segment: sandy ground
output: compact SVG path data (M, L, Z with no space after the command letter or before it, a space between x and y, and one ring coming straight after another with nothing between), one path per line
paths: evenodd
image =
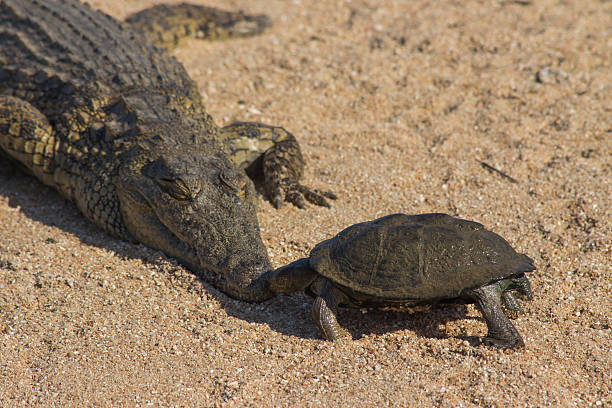
M611 196L612 138L612 3L608 1L418 1L212 0L205 4L268 14L275 25L256 38L214 43L191 41L174 52L199 85L207 107L220 125L244 119L283 125L297 136L307 160L306 184L335 191L339 197L331 209L285 207L277 211L264 198L259 198L261 233L275 267L306 255L315 244L351 224L391 213L444 212L483 223L535 260L538 270L530 276L536 297L514 323L526 341L526 349L509 353L474 345L473 338L486 334L486 326L474 307L451 307L418 313L342 310L339 317L354 338L335 345L321 340L310 316L311 299L301 294L280 296L261 304L248 304L229 298L155 250L115 240L94 227L52 190L3 164L0 171L0 406L410 406L471 407L612 406ZM94 1L93 5L121 19L155 1ZM482 167L482 161L498 169L515 181Z

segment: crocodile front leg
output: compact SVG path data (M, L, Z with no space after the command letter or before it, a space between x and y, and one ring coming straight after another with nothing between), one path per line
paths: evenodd
M0 96L0 150L13 159L20 163L25 170L35 176L47 185L55 187L55 183L53 175L55 167L54 155L55 151L55 140L52 129L46 117L36 108L24 100L10 96Z
M320 206L330 207L327 199L337 199L334 193L309 188L299 183L303 173L304 163L298 142L292 134L280 127L275 127L253 122L239 122L221 128L221 137L226 143L230 151L230 158L237 167L245 169L250 176L254 178L263 173L265 191L268 197L276 208L280 208L285 200L303 209L308 201Z
M105 162L96 157L94 152L85 153L75 144L66 143L65 139L55 132L44 114L27 101L11 96L0 96L0 153L14 159L27 172L33 175L47 185L55 188L66 198L74 202L84 215L101 228L108 232L126 240L132 239L125 229L120 213L114 189L110 181L110 167L102 168L98 166Z

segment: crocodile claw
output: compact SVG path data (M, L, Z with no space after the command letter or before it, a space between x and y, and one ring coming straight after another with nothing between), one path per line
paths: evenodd
M276 188L273 195L271 197L271 201L276 209L279 209L285 201L290 203L301 209L306 208L308 202L320 206L330 208L331 206L328 200L334 200L338 197L333 193L329 191L324 191L307 187L298 183L283 188L281 187Z

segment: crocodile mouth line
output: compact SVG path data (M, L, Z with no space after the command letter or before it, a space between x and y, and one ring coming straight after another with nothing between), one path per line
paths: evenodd
M153 215L150 219L157 225L153 228L158 236L163 238L157 241L167 245L150 245L163 252L170 257L175 258L187 266L191 269L197 268L197 270L201 269L198 253L195 247L189 243L181 239L164 221L147 195L131 190L132 201L139 202L141 207L138 212L148 212ZM134 192L141 198L141 200L133 200ZM146 202L146 205L141 205Z
M160 228L165 232L167 237L171 237L169 245L172 249L182 253L187 254L187 257L178 255L173 255L166 250L159 248L158 249L164 252L168 256L175 259L192 273L196 275L200 279L216 287L220 287L225 282L223 275L219 273L218 268L213 267L209 264L203 263L195 247L183 241L175 234L158 218L157 220Z
M152 204L152 198L140 193L136 193L141 197L141 205L146 204L139 211L149 211L155 223L157 232L163 239L157 242L163 243L154 247L163 252L169 257L174 258L205 282L223 290L233 292L229 285L227 274L231 272L231 266L227 265L230 269L224 270L223 265L228 262L228 254L217 263L213 262L207 262L207 254L200 252L196 246L192 244L193 241L184 240L177 234L173 230L166 219L160 215L161 210ZM199 222L201 224L200 228L206 230L215 237L214 244L219 244L220 241L232 241L231 236L222 233L221 230L212 223L207 218L202 218ZM262 267L252 269L262 272L270 268L263 264ZM240 261L235 267L241 269ZM206 249L206 245L202 248Z

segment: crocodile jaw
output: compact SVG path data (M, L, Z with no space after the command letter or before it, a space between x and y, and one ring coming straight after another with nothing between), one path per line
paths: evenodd
M265 279L261 279L262 274L272 269L259 232L254 202L255 194L253 185L244 174L225 167L223 179L231 178L240 180L241 189L234 191L219 183L219 174L208 168L202 169L194 175L189 173L197 164L187 163L188 168L181 173L181 177L194 193L190 200L175 200L155 182L155 178L147 174L146 166L129 165L120 170L120 175L115 183L123 222L132 237L146 245L160 250L167 255L175 258L205 280L228 295L245 301L263 301L274 294L269 290ZM181 166L173 163L173 169L180 173Z

